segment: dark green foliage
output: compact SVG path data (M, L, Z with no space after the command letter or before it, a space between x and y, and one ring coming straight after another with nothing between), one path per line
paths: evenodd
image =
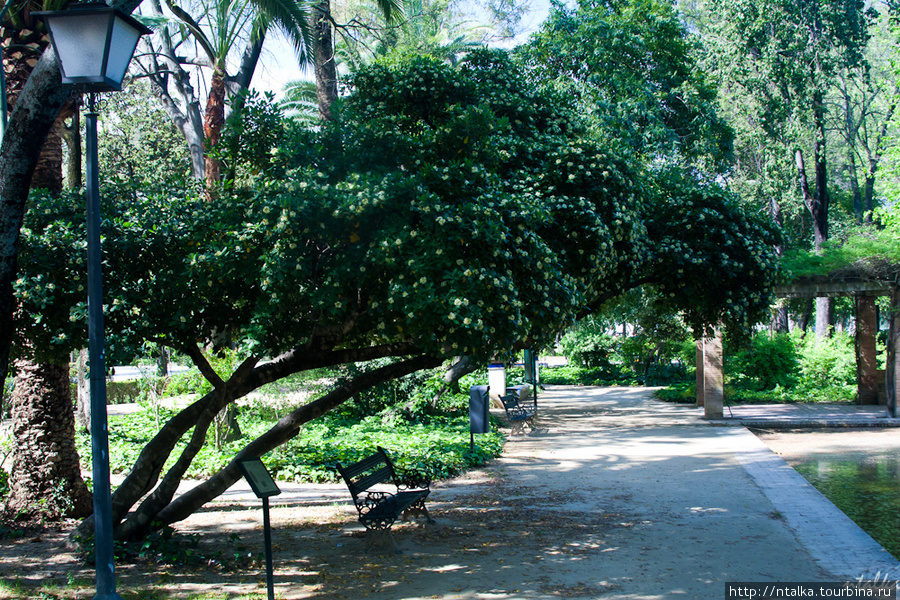
M294 481L337 481L336 462L353 462L372 452L378 444L396 453L398 466L416 469L436 479L449 477L481 464L500 453L502 438L498 430L478 437L478 447L470 452L468 426L468 388L479 381L478 376L467 376L461 381L459 394L446 393L436 408L428 405L436 388L427 384L430 372L404 378L391 386L382 386L380 396L374 392L350 402L302 429L300 435L266 457L267 465L279 478ZM219 445L207 443L188 471L189 478L204 478L224 467L241 447L267 429L292 408L276 395L242 405L238 418L244 438ZM130 468L147 442L175 412L171 407L145 404L134 414L109 417L111 472L120 474ZM79 452L86 468L90 458L90 440L86 434L78 433ZM308 390L316 384L307 381L301 385ZM211 441L216 433L211 430L208 435ZM185 378L183 373L172 379Z
M725 169L731 153L732 131L716 112L716 89L696 62L694 51L699 41L687 31L671 2L648 0L634 2L583 0L573 6L555 2L548 19L529 43L518 49L532 67L535 79L555 80L595 121L601 131L615 132L615 136L636 152L654 160L668 160L703 166L712 171Z
M570 363L579 366L589 368L609 369L611 365L610 359L616 354L619 344L617 339L605 333L587 330L577 329L568 332L561 340L559 344L560 352L565 355Z
M144 80L139 79L128 85L122 93L106 95L103 101L112 104L103 109L104 117L100 118L99 145L100 170L105 185L116 185L132 190L140 190L145 193L149 190L178 185L190 185L190 159L184 139L162 107L151 94L149 86Z
M664 401L682 404L696 404L697 398L697 390L695 382L690 382L684 381L682 382L674 383L665 388L656 391L653 395L657 398Z
M255 178L274 179L283 176L283 163L277 156L280 147L287 141L289 122L285 120L281 107L274 101L274 94L268 92L262 95L254 90L243 90L241 94L230 99L232 110L225 122L218 143L210 150L209 154L222 162L222 169L228 185L235 185L240 177L244 182Z

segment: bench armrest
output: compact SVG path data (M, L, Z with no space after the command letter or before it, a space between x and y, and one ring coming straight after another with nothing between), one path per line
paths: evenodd
M432 480L430 476L421 472L413 470L398 470L396 474L397 476L397 486L399 490L429 489Z

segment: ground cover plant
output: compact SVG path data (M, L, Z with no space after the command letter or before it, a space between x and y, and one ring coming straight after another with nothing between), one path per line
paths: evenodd
M485 379L485 373L469 374L459 383L459 392L446 391L435 406L432 401L436 385L428 385L429 380L440 380L442 372L426 372L383 385L365 394L361 394L321 418L302 427L297 437L262 457L274 477L286 481L314 483L340 481L336 464L354 462L375 451L377 446L385 447L400 468L421 473L435 480L454 476L483 464L501 452L503 436L495 425L490 433L479 436L479 444L470 449L468 402L468 389ZM208 432L209 439L184 475L190 479L205 479L225 467L242 447L269 429L273 424L296 408L295 403L306 401L291 396L290 388L303 384L308 394L312 385L301 376L292 381L270 386L240 405L237 416L241 436L226 442L217 441L214 427ZM179 410L171 404L154 404L144 401L133 414L109 416L111 473L126 474L144 447ZM87 431L80 431L77 439L84 470L90 471L90 439ZM174 390L183 391L186 381L198 381L193 373L173 376ZM189 441L184 438L175 448L182 449ZM337 377L340 373L329 372L323 374ZM6 479L0 478L0 493Z

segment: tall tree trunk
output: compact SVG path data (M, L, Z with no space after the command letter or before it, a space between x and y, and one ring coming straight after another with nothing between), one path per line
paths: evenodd
M66 124L62 132L63 138L67 149L66 156L66 164L67 168L66 172L65 185L68 189L77 190L83 185L83 172L81 141L81 124L80 113L77 104L69 117L70 122Z
M788 310L786 305L780 304L776 307L776 312L773 319L773 327L776 332L783 333L789 332L789 325ZM772 196L769 200L769 205L768 210L770 218L775 226L781 229L783 225L782 209L780 203L776 197ZM775 252L778 257L782 256L784 252L784 246L780 244L775 247Z
M24 515L54 519L62 517L84 517L92 513L92 497L80 475L79 459L74 443L74 413L69 381L68 363L37 363L27 360L20 360L16 362L17 373L15 389L12 396L13 434L16 440L10 477L10 493L6 507L9 515Z
M827 189L827 168L826 145L825 114L824 100L821 93L816 93L814 97L815 139L814 151L815 167L815 180L816 188L811 202L808 206L813 219L815 248L817 253L821 252L824 244L828 239L828 227L829 197Z
M857 172L856 153L854 148L848 146L847 151L849 165L848 168L848 178L851 189L853 211L858 224L863 223L865 210L864 206L863 193L860 187Z
M874 187L877 170L883 153L882 144L888 132L888 127L896 110L897 104L896 100L890 104L875 141L871 150L867 145L868 159L868 164L865 178L863 199L865 215L864 222L871 223L873 219L874 203ZM900 86L895 85L893 93L895 99L900 92Z
M814 114L816 130L815 148L814 152L815 160L816 189L810 209L813 219L816 254L820 254L824 249L824 245L828 238L829 221L828 216L830 199L827 188L826 126L825 119L824 95L820 92L814 95ZM830 336L833 330L833 299L826 297L816 298L816 335L820 338Z
M225 73L223 67L216 67L211 80L204 118L205 162L206 191L208 199L214 199L216 191L221 182L221 162L210 153L217 146L225 120L225 106L226 86Z
M338 91L336 65L334 53L332 26L330 16L330 0L323 0L313 7L311 14L312 23L313 51L317 96L317 101L320 117L324 120L331 120L332 116L330 108L333 102L337 99Z
M39 513L48 518L87 516L92 510L91 497L82 479L78 455L75 446L74 407L69 385L69 364L65 356L56 361L37 363L27 356L17 362L16 388L13 395L12 404L16 446L10 478L10 497L7 507L14 513ZM59 112L40 150L31 179L31 187L57 193L62 192L63 134L65 113ZM16 46L5 66L9 76L7 93L14 108L41 53L50 41L45 38L35 39L32 31L19 32L21 46ZM25 351L46 349L27 347Z
M804 200L813 220L815 250L817 254L823 251L824 243L827 239L827 195L822 188L825 184L824 174L820 174L820 170L824 170L825 163L824 158L820 159L819 152L824 150L824 141L816 141L816 180L818 189L813 195L809 188L805 164L801 150L797 150L795 155L799 181ZM829 335L831 330L831 298L816 298L816 337L825 337Z

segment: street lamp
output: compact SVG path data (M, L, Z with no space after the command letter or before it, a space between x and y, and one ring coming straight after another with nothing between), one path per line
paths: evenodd
M88 94L85 129L88 266L88 311L93 492L95 535L96 600L121 600L115 589L112 515L109 466L104 345L98 163L96 93L119 90L140 36L150 33L149 29L128 15L104 4L77 4L64 11L36 12L32 14L43 19L50 31L51 40L59 62L63 84L71 84Z

